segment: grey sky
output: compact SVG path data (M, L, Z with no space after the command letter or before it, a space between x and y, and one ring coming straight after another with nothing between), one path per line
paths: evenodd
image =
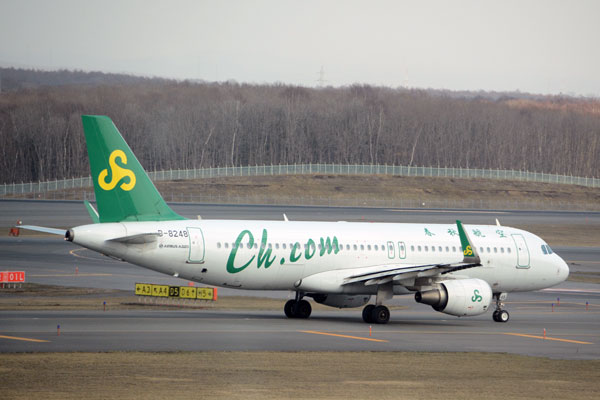
M525 92L600 96L600 1L511 0L493 1L295 1L273 0L249 1L167 1L0 0L0 64L50 69L61 68L110 71L182 79L229 80L256 83L280 82L312 86L317 84L320 67L324 67L326 83L335 86L355 83L460 90L519 90Z

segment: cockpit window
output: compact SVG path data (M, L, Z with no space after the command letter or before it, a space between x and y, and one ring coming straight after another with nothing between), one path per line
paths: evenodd
M544 245L541 246L544 254L549 254L547 255L553 254L553 250L551 249L549 245L544 244Z

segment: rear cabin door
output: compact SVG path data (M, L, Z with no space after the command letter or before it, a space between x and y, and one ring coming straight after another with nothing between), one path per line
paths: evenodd
M205 254L205 244L203 234L200 228L187 227L188 234L189 240L189 253L187 263L203 263Z
M517 268L529 268L530 264L530 256L528 248L525 240L522 234L511 234L512 237L516 245L517 255Z

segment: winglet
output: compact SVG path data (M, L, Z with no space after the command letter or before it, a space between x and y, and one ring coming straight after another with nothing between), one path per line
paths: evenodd
M89 201L85 200L84 199L84 204L94 224L95 223L99 223L100 221L99 215L95 208L91 205Z
M468 263L474 263L479 264L481 260L477 253L475 246L473 246L471 241L468 235L464 229L460 220L456 221L464 257L463 262Z

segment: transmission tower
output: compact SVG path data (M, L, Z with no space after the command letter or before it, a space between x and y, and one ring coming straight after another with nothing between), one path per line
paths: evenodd
M319 79L317 79L317 82L319 87L323 87L326 81L324 78L325 73L324 68L322 65L319 72Z

